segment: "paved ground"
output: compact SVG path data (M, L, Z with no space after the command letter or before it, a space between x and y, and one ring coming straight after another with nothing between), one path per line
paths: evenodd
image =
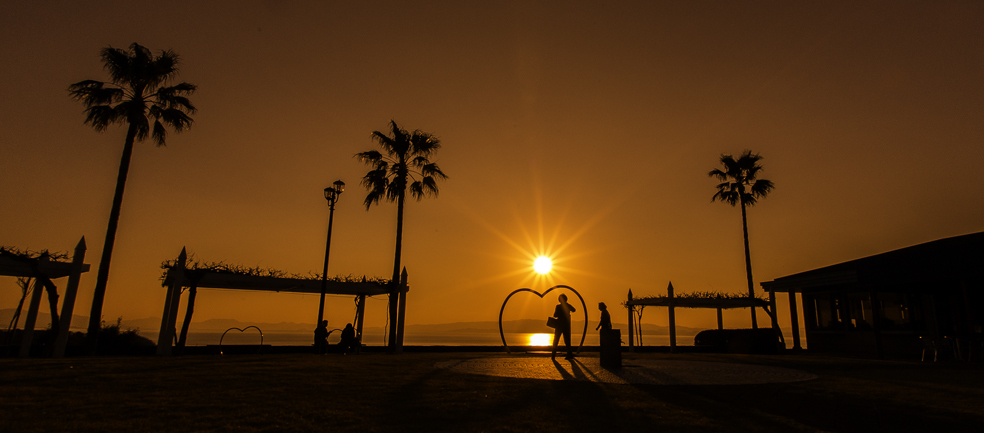
M587 381L620 384L633 383L663 385L732 385L794 382L815 379L816 375L797 370L776 367L730 363L666 360L623 360L623 367L616 371L610 371L601 367L597 357L580 357L570 361L559 357L554 361L545 356L521 356L512 357L493 357L439 362L436 366L460 373L531 379Z

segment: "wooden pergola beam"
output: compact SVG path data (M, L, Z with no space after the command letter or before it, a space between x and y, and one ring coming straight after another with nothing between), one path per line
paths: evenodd
M26 277L35 279L32 297L28 307L28 313L18 355L22 357L28 356L33 342L33 335L43 290L48 292L52 328L55 333L51 341L54 343L50 353L55 357L63 357L73 313L76 296L81 274L89 271L90 265L84 263L86 245L83 236L75 248L72 262L54 261L44 254L37 258L22 257L14 254L0 254L0 276ZM69 277L60 315L57 310L57 289L51 279Z
M218 271L192 270L183 270L180 283L181 287L189 287L194 285L199 288L206 288L282 292L317 294L321 293L321 280L245 275ZM349 295L366 295L371 296L391 293L387 286L371 282L343 282L328 280L326 294ZM164 286L172 286L176 274L175 269L170 268L165 275Z
M739 308L749 308L762 307L772 318L773 329L778 330L778 326L775 317L775 301L774 294L770 295L770 300L764 300L756 298L705 298L683 297L674 296L674 289L671 281L667 288L667 296L653 296L641 298L634 298L630 289L625 305L629 312L629 350L634 352L633 313L636 306L659 306L668 308L668 322L671 353L676 351L676 333L675 308L708 308L717 310L718 328L723 330L722 309Z
M189 287L189 298L178 346L182 348L185 341L194 307L195 297L199 288L318 294L322 293L322 279L286 278L238 274L226 271L214 271L202 269L187 269L187 253L184 247L175 264L167 268L162 285L167 289L157 350L157 355L171 355L173 341L175 337L178 310L183 287ZM403 326L403 316L405 312L406 292L410 290L406 282L406 273L404 269L403 280L397 292L393 292L391 284L381 284L369 281L356 282L336 281L327 281L325 294L356 296L358 302L356 323L358 336L361 340L366 297L387 294L399 296L401 301L398 322L399 338L389 343L402 349Z
M51 261L39 262L37 271L28 262L4 256L0 256L0 276L26 277L35 278L40 274L52 279L67 277L71 275L75 269L72 262ZM89 271L90 264L83 264L81 268L82 273Z

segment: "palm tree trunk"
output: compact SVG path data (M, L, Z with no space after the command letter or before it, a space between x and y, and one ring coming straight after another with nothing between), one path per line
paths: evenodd
M745 261L747 278L748 292L749 298L754 298L754 288L751 263L750 257L749 240L747 225L746 207L743 199L741 203L742 220L744 243ZM751 307L751 320L753 329L757 329L757 320L755 307Z
M101 323L102 309L108 280L110 265L121 208L125 186L135 138L137 131L136 126L132 122L129 126L121 159L111 212L96 281L90 314L86 342L87 350L91 355L95 352Z
M397 231L396 247L393 273L391 283L391 293L389 299L389 321L388 344L391 349L395 350L396 344L398 313L398 292L400 280L400 273L402 240L405 194L405 190L400 193L398 200Z

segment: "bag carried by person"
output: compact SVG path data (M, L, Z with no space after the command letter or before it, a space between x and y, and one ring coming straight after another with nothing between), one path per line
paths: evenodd
M549 317L546 324L548 327L556 329L560 325L559 320L558 318L554 317Z

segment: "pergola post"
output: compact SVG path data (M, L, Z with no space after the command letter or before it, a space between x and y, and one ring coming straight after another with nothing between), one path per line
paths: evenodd
M365 294L361 294L357 296L357 306L356 329L357 339L359 340L361 348L363 333L363 327L365 310L366 296Z
M84 236L78 242L74 252L71 271L66 288L60 317L58 333L55 342L53 353L53 357L58 358L64 357L65 352L70 332L70 327L74 312L74 308L79 284L84 265L84 259L87 248Z
M788 291L789 299L790 317L792 329L793 345L793 350L802 350L799 331L798 308L796 298L796 292Z
M186 312L183 322L178 342L178 348L179 354L183 353L186 342L188 330L191 322L194 310L194 306L197 294L197 286L193 283L189 290Z
M28 357L30 353L30 349L33 341L33 335L39 308L42 296L44 290L41 276L37 275L35 278L32 296L29 306L28 313L24 326L21 343L18 355L20 357Z
M781 349L780 351L785 349L785 342L780 328L778 323L777 306L775 291L769 291L769 307L766 311L770 314L772 328L778 338L779 342L777 346L781 344Z
M408 284L408 274L405 266L401 274L401 280L399 288L399 304L397 330L397 339L395 349L395 353L402 353L403 349L405 319L406 301L407 293L409 289Z
M632 305L632 301L633 297L631 289L629 289L627 297L626 305L628 313L628 325L629 351L634 353L634 305Z
M57 288L50 279L45 277L42 281L48 296L50 321L50 328L55 334L53 335L49 334L48 339L49 346L46 350L46 356L51 355L52 354L53 344L57 337L57 333L61 328L57 309L58 299Z
M675 313L674 290L671 282L670 282L667 289L667 295L669 299L668 310L669 329L670 347L670 353L676 353L676 334Z
M187 258L186 248L183 248L174 266L169 269L167 273L174 272L170 287L168 287L163 311L162 321L157 344L157 355L170 355L174 333L174 326L176 318L178 301L179 301L184 278L184 274Z
M397 334L396 329L399 315L398 314L399 289L400 291L399 282L400 281L392 280L389 286L389 290L390 290L388 299L389 305L389 327L387 340L388 353L395 353L396 348Z

